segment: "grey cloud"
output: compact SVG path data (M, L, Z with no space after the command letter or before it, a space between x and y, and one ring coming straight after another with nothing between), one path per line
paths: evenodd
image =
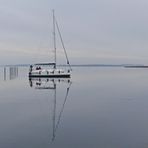
M142 60L142 57L148 56L148 50L147 52L148 44L147 42L148 38L148 22L147 17L148 9L148 1L146 0L99 0L64 0L60 1L56 0L29 0L0 0L1 4L0 9L0 48L7 49L7 53L9 56L9 61L13 62L14 56L11 59L11 53L10 56L8 50L16 52L16 54L19 49L18 56L19 56L21 52L26 53L22 61L19 57L14 58L19 60L17 61L23 63L30 61L35 61L31 59L36 49L37 55L37 59L48 59L48 53L47 56L40 55L42 49L43 50L48 52L47 48L52 49L52 43L51 34L52 24L51 9L56 8L56 15L61 28L66 46L68 49L68 53L70 57L74 63L78 61L81 63L81 61L76 58L78 54L81 59L91 59L91 61L83 60L87 63L90 62L95 63L93 62L101 63L106 61L110 63L123 63L128 61L133 63L137 63L137 59L139 63L143 62L148 63L146 59ZM44 42L40 50L38 50L40 42ZM100 55L97 59L95 55ZM122 56L122 54L124 58L117 58ZM138 57L140 58L133 58L131 57ZM62 47L58 44L59 48ZM42 47L46 46L46 49ZM101 59L102 52L103 55Z

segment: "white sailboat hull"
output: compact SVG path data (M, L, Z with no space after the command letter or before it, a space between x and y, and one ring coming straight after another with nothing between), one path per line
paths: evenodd
M44 69L40 70L33 70L30 72L29 73L29 77L47 77L62 78L70 78L70 74L71 76L70 71L68 71L60 69L55 69L51 70L53 69L49 70Z

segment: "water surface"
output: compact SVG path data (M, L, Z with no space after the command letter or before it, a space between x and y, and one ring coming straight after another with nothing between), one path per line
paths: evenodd
M28 75L28 68L22 67L17 68L15 67L9 67L5 68L0 68L0 95L1 93L0 102L0 147L5 148L27 148L96 148L148 148L148 69L129 69L118 67L119 68L99 67L74 67L72 77L70 80L66 79L33 79L29 80Z

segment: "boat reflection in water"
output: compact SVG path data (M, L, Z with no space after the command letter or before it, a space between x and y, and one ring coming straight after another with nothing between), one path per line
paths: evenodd
M68 78L29 78L29 81L30 87L38 90L49 90L53 91L54 96L53 100L54 98L53 109L52 126L52 135L51 142L53 142L55 140L56 132L60 123L60 122L64 109L68 96L70 88L72 83L70 79ZM61 102L61 99L64 99L58 113L57 112L57 102L58 104L57 97L57 86L61 84L66 84L66 87L64 89L66 88L64 98L61 98L60 99Z

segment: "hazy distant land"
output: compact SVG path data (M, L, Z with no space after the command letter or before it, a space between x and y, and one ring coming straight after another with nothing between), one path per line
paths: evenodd
M118 67L133 68L148 68L148 65L136 64L72 64L71 67ZM32 64L16 64L12 65L9 64L5 65L0 65L0 67L9 67L13 66L22 67L28 67ZM64 66L68 66L66 65L57 65L62 67Z

